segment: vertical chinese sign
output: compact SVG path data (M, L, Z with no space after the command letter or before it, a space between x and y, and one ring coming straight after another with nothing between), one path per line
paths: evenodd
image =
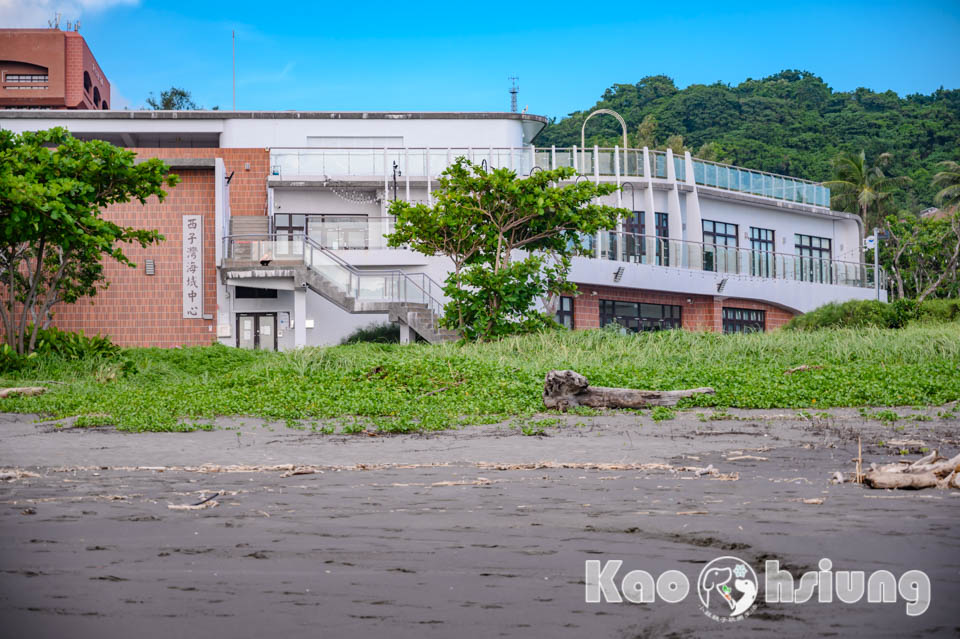
M182 242L182 266L183 318L203 319L203 249L202 242L203 216L197 215L189 215L182 218L183 229Z

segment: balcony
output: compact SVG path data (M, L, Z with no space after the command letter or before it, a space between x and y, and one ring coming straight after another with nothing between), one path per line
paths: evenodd
M780 280L871 289L876 287L874 267L868 264L793 254L762 251L747 248L669 239L625 232L605 231L596 236L587 236L584 243L589 253L583 257L596 259L667 267L769 280ZM880 289L886 291L887 283L885 273L880 269Z
M560 167L572 167L580 174L598 178L671 180L671 175L680 182L783 201L829 208L830 192L828 188L814 182L692 158L688 164L686 157L673 156L673 168L669 170L667 152L644 149L586 148L529 147L481 148L276 148L271 150L271 171L274 176L287 179L311 177L375 177L386 180L392 179L394 163L402 179L418 179L435 178L460 157L490 168L508 168L524 176L537 168L545 170ZM688 165L692 170L692 177L687 174Z

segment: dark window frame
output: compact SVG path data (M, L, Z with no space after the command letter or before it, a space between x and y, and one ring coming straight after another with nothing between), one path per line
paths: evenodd
M751 309L735 307L722 307L722 330L724 334L755 332L765 332L765 317L766 311L757 309Z
M756 227L750 227L751 257L750 271L752 276L767 277L776 277L775 246L775 230Z
M600 327L615 323L632 332L638 332L677 329L682 328L682 309L681 305L657 304L652 304L644 302L627 302L616 300L608 300L600 299L599 306ZM657 307L657 313L651 312Z
M570 330L575 328L574 298L567 296L561 296L558 301L557 309L555 318L558 324Z
M703 248L703 270L714 272L738 272L738 266L737 262L739 243L739 225L736 224L703 219L702 224ZM733 269L730 268L730 256L728 251L733 248ZM723 252L722 260L718 259L718 253L722 248ZM723 267L720 271L721 261ZM732 240L732 244L727 240Z
M271 289L251 287L241 286L235 286L234 297L236 299L278 299L278 293L277 289Z
M831 283L832 242L830 238L800 234L795 234L795 240L794 248L800 262L799 277L800 281L827 283Z

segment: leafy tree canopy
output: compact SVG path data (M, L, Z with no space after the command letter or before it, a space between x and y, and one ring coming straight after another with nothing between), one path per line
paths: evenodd
M460 157L439 179L433 207L394 200L389 207L390 214L396 216L396 231L388 237L391 246L407 246L426 255L445 255L453 261L454 269L447 279L444 292L451 300L445 308L443 323L460 331L469 339L490 339L513 333L530 331L553 324L553 320L535 309L536 300L576 290L566 279L571 257L583 250L584 234L591 235L603 228L611 228L629 211L596 203L595 198L615 192L617 186L607 183L595 184L585 179L564 183L576 174L571 167L536 172L520 179L513 170L502 168L489 171Z
M742 166L819 181L833 177L831 161L842 152L855 153L863 151L871 162L885 152L891 155L885 174L912 178L893 188L891 208L918 210L933 205L937 188L931 183L939 161L956 160L960 141L960 90L938 90L929 95L914 94L902 98L892 91L879 93L863 88L848 92L834 91L818 76L806 71L789 70L758 80L748 79L735 86L719 83L678 89L670 78L661 75L647 77L635 84L618 84L606 90L595 106L552 123L537 137L537 145L578 146L583 118L596 108L614 109L626 119L630 144L676 147L677 135L694 155ZM593 118L587 126L587 143L611 146L623 143L619 124L611 118Z
M136 164L134 153L99 140L79 141L62 128L18 134L0 129L0 315L7 343L21 354L33 350L38 329L50 325L53 306L59 302L72 303L105 287L102 260L108 257L133 267L119 244L132 242L144 246L164 239L157 231L123 227L100 216L106 206L136 200L144 204L150 196L165 197L164 186L174 186L179 180L160 159L152 159ZM30 324L34 329L27 337Z
M159 100L155 98L152 91L146 101L148 108L155 110L199 110L203 108L194 101L190 91L176 87L171 87L169 90L161 91ZM219 106L214 106L211 110L218 110Z

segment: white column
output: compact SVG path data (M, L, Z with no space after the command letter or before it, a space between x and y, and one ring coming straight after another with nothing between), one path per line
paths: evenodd
M551 169L556 169L557 167L556 156L556 149L555 145L551 145Z
M429 147L425 149L425 165L426 181L427 203L428 206L432 206L431 179L430 151Z
M399 323L400 333L400 344L407 344L411 343L411 334L410 327L404 323Z
M403 147L403 172L407 174L404 176L406 184L407 193L406 198L407 202L411 201L410 200L410 152L407 147Z
M667 169L668 179L672 182L671 189L668 193L668 234L670 239L682 239L682 218L679 197L679 193L673 151L667 148ZM679 250L670 250L670 266L679 267L681 255Z
M294 329L295 347L299 348L306 346L306 288L298 288L294 290Z
M615 145L614 160L614 168L617 188L616 197L617 208L622 207L621 174L619 147ZM624 260L624 251L625 245L623 231L623 222L622 218L618 218L616 230L617 232L617 252L619 260Z
M698 194L698 188L695 179L693 162L690 152L685 152L686 174L686 183L692 187L692 190L686 194L686 210L687 216L685 240L699 243L703 241L702 230L702 220Z
M650 161L651 155L648 148L644 146L643 151L644 170L646 181L646 188L644 192L644 203L645 259L648 264L655 264L656 244L652 238L655 236L656 231L653 188L652 176L654 172Z

